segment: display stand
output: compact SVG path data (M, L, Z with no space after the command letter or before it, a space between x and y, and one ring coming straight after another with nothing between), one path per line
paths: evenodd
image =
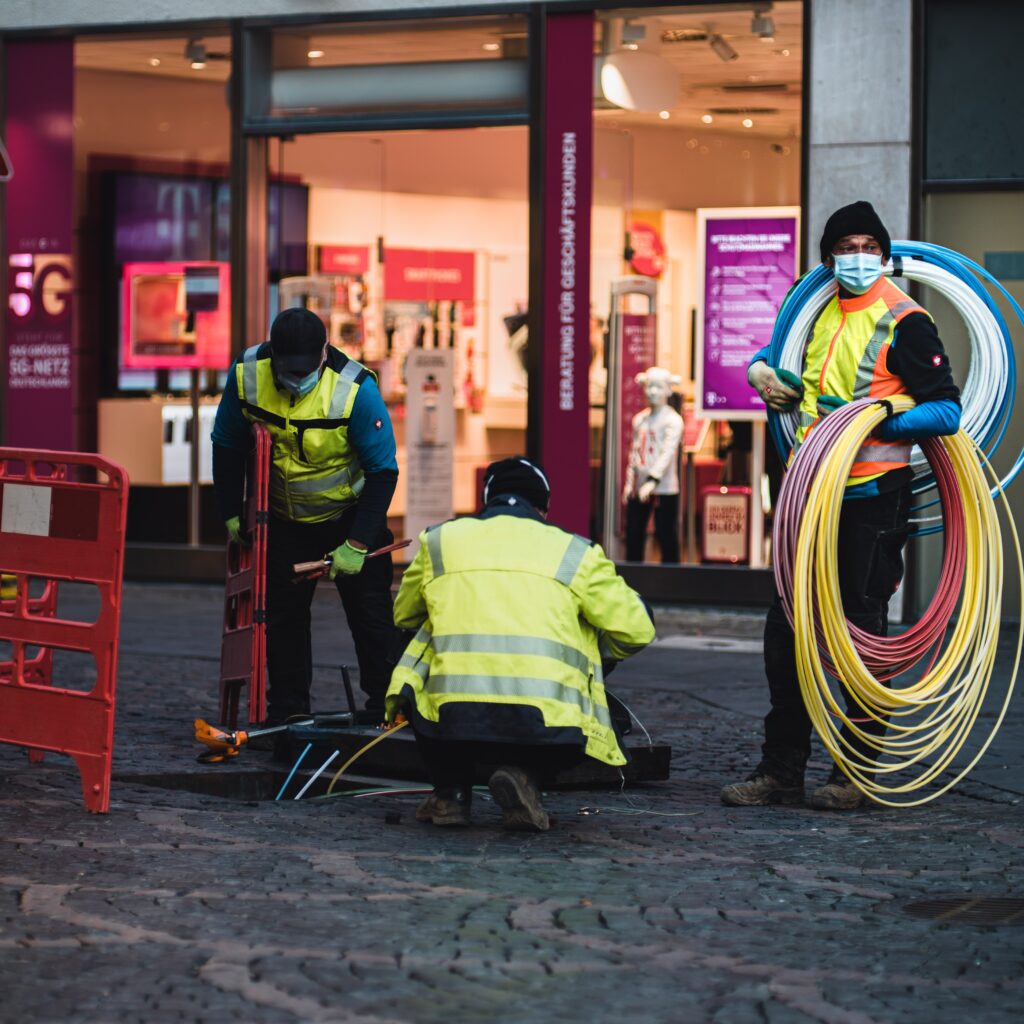
M624 402L626 384L633 381L635 375L654 363L656 358L654 338L657 297L657 281L646 277L628 277L612 282L608 339L606 356L607 378L605 410L604 463L604 495L602 525L602 545L608 556L614 560L618 555L618 522L621 505L621 494L624 457L623 423L632 421L632 416L646 401L642 388L635 384L637 409L627 408ZM638 295L647 300L647 314L632 314L625 309L628 295ZM635 340L624 345L624 338L628 328Z

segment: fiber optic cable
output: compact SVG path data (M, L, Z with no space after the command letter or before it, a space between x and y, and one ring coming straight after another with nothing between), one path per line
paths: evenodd
M917 806L947 792L978 763L1003 721L1014 687L1024 641L1024 619L1019 627L1014 664L998 714L976 753L945 782L938 784L970 736L990 687L998 642L1004 572L1002 540L994 491L1006 516L1021 592L1024 597L1024 571L1018 534L1001 484L979 445L962 430L950 437L927 439L922 449L935 475L945 518L943 568L938 589L921 621L903 636L877 637L854 628L844 617L838 579L838 530L846 481L860 445L886 416L883 405L866 398L841 407L818 424L801 446L784 482L774 525L775 579L795 635L800 690L815 730L843 773L874 801L891 806ZM865 718L851 716L837 697L830 675L842 681ZM897 687L885 684L929 655L927 666L917 680ZM890 401L897 413L914 406L909 396L897 396ZM880 737L861 727L872 720L888 725ZM937 787L912 800L906 796L934 782ZM959 614L948 638L944 635L959 601ZM913 770L913 778L900 782L891 776Z

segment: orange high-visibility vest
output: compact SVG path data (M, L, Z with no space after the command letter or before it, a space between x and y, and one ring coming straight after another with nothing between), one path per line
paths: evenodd
M802 377L804 392L799 411L799 421L790 459L818 421L817 401L820 395L838 396L848 401L867 397L884 398L908 393L904 381L885 367L897 324L912 312L928 313L884 275L863 295L842 298L837 294L826 306L817 319L809 335ZM906 442L889 442L869 436L855 458L847 485L859 484L909 464L911 445Z

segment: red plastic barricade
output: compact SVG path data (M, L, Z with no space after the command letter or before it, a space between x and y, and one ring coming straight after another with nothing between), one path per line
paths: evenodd
M118 645L128 487L126 471L97 455L0 447L0 569L16 578L16 596L0 603L0 639L12 645L10 658L0 663L0 742L67 754L74 759L80 771L85 804L93 813L105 813L109 807ZM95 623L62 619L57 616L57 580L72 580L96 585L101 607ZM66 688L52 678L54 650L85 652L94 656L96 683L88 692ZM33 600L28 593L32 578L46 580L42 596ZM41 648L36 657L27 657L27 648Z
M228 541L224 622L220 674L220 723L232 729L237 728L240 692L246 688L248 723L263 722L266 717L266 637L265 614L266 556L271 438L265 427L256 423L253 427L254 444L247 467L246 496L242 519L250 541L249 547Z

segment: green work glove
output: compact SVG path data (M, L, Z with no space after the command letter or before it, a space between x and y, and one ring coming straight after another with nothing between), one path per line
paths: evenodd
M235 516L228 519L225 524L230 540L236 544L242 546L249 546L249 542L241 527L240 516Z
M339 573L343 575L355 575L361 571L366 555L366 549L361 549L354 546L347 540L331 553L332 562L328 577L333 581Z
M779 368L773 368L759 360L751 365L748 370L748 381L752 387L756 389L768 407L777 412L789 411L796 407L803 395L803 385L799 378L790 371Z
M831 395L823 394L818 397L816 405L818 416L822 418L846 404L848 404L848 400L835 395Z

